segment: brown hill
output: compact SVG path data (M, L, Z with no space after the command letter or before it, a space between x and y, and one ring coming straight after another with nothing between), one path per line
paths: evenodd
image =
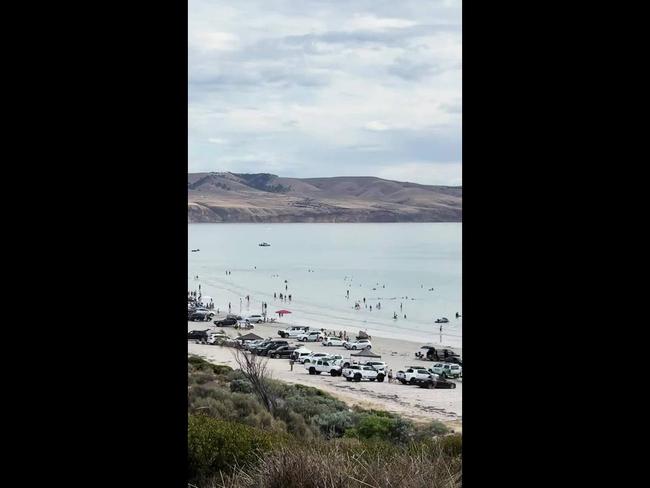
M462 221L462 187L435 186L393 181L372 177L288 178L268 174L197 173L188 175L188 222L458 222Z

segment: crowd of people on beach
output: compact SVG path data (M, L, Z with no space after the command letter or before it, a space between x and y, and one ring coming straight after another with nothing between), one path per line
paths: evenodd
M205 304L202 303L201 287L199 284L199 290L198 292L194 291L188 291L188 301L191 301L202 305L206 308L212 310L215 308L214 302L212 298L210 298L210 302Z

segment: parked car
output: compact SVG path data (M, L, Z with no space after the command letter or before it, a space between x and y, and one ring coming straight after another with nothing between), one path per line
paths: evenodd
M448 363L450 363L457 364L461 366L462 366L462 359L458 356L449 356L443 360Z
M362 364L366 365L364 366L369 366L375 369L384 373L385 373L386 367L386 363L381 361L368 361Z
M304 333L309 330L309 326L293 326L286 329L282 329L278 331L278 335L284 338L291 337L295 337L299 335Z
M247 341L243 343L243 348L249 351L267 341L263 340L265 339L261 339L259 340Z
M428 376L430 378L417 380L415 382L419 387L424 388L432 389L436 388L441 389L453 389L457 387L456 384L439 375L435 374L432 374Z
M404 370L399 370L396 375L396 379L403 384L415 384L419 380L425 380L429 377L431 373L427 370L423 368L409 367Z
M207 333L209 329L204 329L206 330L193 330L188 333L188 340L197 340L202 342L206 342L208 338L208 337Z
M207 343L210 344L216 344L228 338L224 333L212 332L207 334Z
M326 358L330 356L328 353L323 353L315 352L317 353L312 353L300 359L302 359L301 361L299 358L299 362L306 364L315 362L319 359L321 359Z
M301 346L301 347L297 349L293 352L292 359L300 363L303 363L305 358L312 354L312 351L307 349Z
M322 338L322 333L319 331L308 331L308 332L301 334L298 335L294 338L298 341L305 342L316 342L321 340Z
M335 360L328 358L320 359L315 362L306 364L305 367L311 375L318 374L323 372L328 373L332 376L337 376L341 375L341 371L342 369L340 365L335 364Z
M217 327L232 326L236 325L238 321L234 318L224 318L226 319L218 320L214 321L214 323Z
M258 346L253 352L258 355L263 356L267 356L273 351L278 348L282 346L287 346L290 344L286 341L282 340L274 340L264 344Z
M336 337L331 336L333 337L324 337L322 343L325 346L343 346L345 341L343 339Z
M370 349L373 347L372 346L371 342L367 339L359 339L359 340L351 342L345 342L343 346L347 349L356 350Z
M243 320L242 316L235 314L227 314L226 317L228 319Z
M374 381L376 380L380 382L384 382L385 375L381 372L380 372L369 366L361 365L352 365L342 370L342 374L346 379L348 381L355 381L359 382L363 379L366 379L370 381Z
M458 378L462 376L462 367L457 364L446 362L448 363L434 363L433 367L429 368L429 371L435 374L439 375L444 378Z
M297 348L294 346L285 345L287 346L281 346L269 352L268 355L271 358L289 358Z
M210 321L214 317L215 313L210 311L204 310L196 310L188 314L188 320L193 321Z
M262 315L254 314L256 315L251 315L245 318L247 319L244 319L251 323L256 323L258 324L263 322L264 320L263 316Z

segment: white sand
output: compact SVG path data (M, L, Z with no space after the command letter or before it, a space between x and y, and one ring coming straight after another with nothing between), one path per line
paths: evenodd
M389 384L387 380L382 383L374 382L348 382L342 377L332 377L328 375L309 375L302 364L296 363L292 372L287 359L269 359L268 364L274 378L285 382L302 384L319 388L339 398L349 404L391 411L418 421L436 419L448 424L457 432L462 430L462 379L456 380L457 388L429 390L396 382ZM427 368L431 363L427 361L416 360L414 353L424 344L405 340L381 338L371 334L374 354L381 354L381 358L394 373L408 365L421 365ZM214 363L236 367L232 348L198 344L188 340L188 353L201 356ZM252 332L264 338L279 338L277 331L287 324L256 324L254 329L241 331L228 327L223 328L230 337L235 338L239 333L244 334ZM315 352L327 352L341 355L346 359L351 352L342 347L327 347L319 343L306 343L306 347ZM217 329L212 323L188 322L188 330ZM453 347L457 351L462 354L461 348ZM347 331L355 336L357 331Z

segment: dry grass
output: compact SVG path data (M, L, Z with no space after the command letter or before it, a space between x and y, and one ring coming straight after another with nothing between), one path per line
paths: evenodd
M277 449L261 458L253 467L236 469L228 476L221 474L202 486L212 488L421 488L456 488L461 486L461 460L459 456L450 456L437 447L422 445L418 448L400 449L384 444L364 449L362 444L355 444L348 441L329 441L320 445Z

